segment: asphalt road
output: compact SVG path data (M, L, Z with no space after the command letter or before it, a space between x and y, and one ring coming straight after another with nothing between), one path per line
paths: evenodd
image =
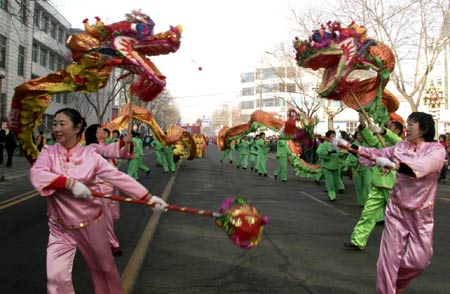
M323 186L318 186L312 180L294 176L292 169L287 183L276 181L270 175L277 166L272 153L268 163L269 177L262 177L249 170L237 169L235 163L219 162L220 154L215 145L210 145L204 158L177 162L177 173L164 173L155 164L154 154L146 148L145 162L153 169L149 177L141 173L141 181L153 193L167 199L168 203L201 209L217 211L226 197L238 197L251 200L260 213L269 217L269 222L265 227L260 244L252 249L240 249L234 245L222 229L214 225L214 218L173 211L161 214L155 213L145 206L121 203L121 218L115 227L125 255L115 259L122 276L125 292L138 294L157 293L319 293L375 293L375 270L382 225L376 227L365 250L361 252L344 251L341 244L348 240L361 211L357 204L352 181L345 177L346 192L338 195L337 202L329 202ZM0 181L0 223L2 272L0 278L2 293L45 293L45 254L48 235L45 200L33 193L27 177L27 164L17 160L14 169L6 172L4 166L0 166L0 173L4 173L6 181ZM412 282L407 293L450 294L450 253L447 249L450 243L448 216L450 212L450 186L441 184L436 203L434 245L435 253L431 264L424 273ZM81 257L77 255L73 271L76 293L93 293L89 275Z

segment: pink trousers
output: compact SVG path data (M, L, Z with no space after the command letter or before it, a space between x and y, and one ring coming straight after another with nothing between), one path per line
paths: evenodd
M50 294L58 294L62 293L67 294L75 293L72 281L72 274L73 262L77 248L84 258L89 269L95 292L98 294L111 294L122 293L122 288L120 276L114 261L111 251L107 227L103 216L101 216L92 223L84 228L75 230L70 230L66 229L61 225L49 219L49 240L47 250L47 292Z
M420 210L416 210L412 211L403 209L389 201L385 214L385 225L382 237L379 256L377 264L377 280L376 285L378 294L395 294L397 290L402 290L406 288L413 279L421 274L430 263L433 253L434 206L432 205Z

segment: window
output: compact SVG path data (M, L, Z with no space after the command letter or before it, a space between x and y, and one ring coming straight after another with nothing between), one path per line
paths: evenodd
M264 84L263 87L263 93L273 93L278 91L278 84Z
M288 83L290 84L286 84L286 92L291 93L295 93L296 91L296 85L293 83Z
M349 135L353 135L357 129L359 122L355 122L351 121L352 122L347 122L346 125L347 132Z
M245 73L241 74L241 83L246 83L255 81L254 80L254 73L252 72L248 72L250 73Z
M58 41L61 43L63 43L63 39L64 35L63 29L60 27L58 29Z
M19 18L20 22L26 25L27 23L27 0L21 0L19 5Z
M56 70L60 70L64 68L64 62L62 58L58 57L57 60Z
M35 9L34 18L34 25L36 28L40 28L40 19L41 11L39 9Z
M0 123L6 120L7 116L6 107L7 104L6 99L6 94L4 93L0 93Z
M8 1L6 0L0 0L0 8L6 10L7 12Z
M276 99L272 98L265 98L267 99L263 99L263 103L264 107L273 107L275 106L275 102L274 100Z
M34 43L33 42L32 49L32 61L34 62L38 62L38 53L39 49L38 44Z
M297 68L293 67L289 67L285 70L287 70L287 78L292 79L296 79L297 77Z
M253 109L254 107L254 101L242 101L241 104L241 109Z
M50 22L49 17L48 15L43 14L41 20L41 30L47 33L49 32L49 26Z
M40 60L39 62L41 65L46 67L47 66L48 50L48 49L41 47L40 50Z
M56 23L52 21L51 23L50 21L50 36L54 39L56 39L57 24Z
M25 47L20 45L19 44L18 57L18 63L17 74L20 76L24 76L25 70Z
M241 91L241 95L244 96L249 96L254 95L254 88L252 87L248 87L246 88L242 88Z
M6 66L6 40L7 40L5 36L1 35L0 36L0 68L5 68Z
M266 68L262 69L258 69L256 73L257 79L260 80L278 78L278 75L275 68Z
M55 53L51 52L49 54L49 69L51 70L55 70L56 68L56 60Z
M59 103L61 102L61 95L63 95L59 93L54 95L53 94L54 100L54 102Z

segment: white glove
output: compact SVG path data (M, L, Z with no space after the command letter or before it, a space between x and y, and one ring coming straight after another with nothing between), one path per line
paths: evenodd
M376 158L376 165L383 168L396 169L396 164L387 158L383 157L380 157Z
M375 123L371 123L370 125L370 129L373 133L377 134L381 134L383 130L383 128L382 128L376 124Z
M91 192L87 186L80 182L76 181L75 182L71 189L70 189L73 194L75 198L84 199L88 199L92 197Z
M351 144L347 141L341 138L334 138L332 142L330 143L338 150L343 147L344 148L349 149Z
M166 206L168 205L164 200L157 196L153 195L152 196L149 201L152 205L152 203L156 203L152 208L153 211L167 211L167 210Z

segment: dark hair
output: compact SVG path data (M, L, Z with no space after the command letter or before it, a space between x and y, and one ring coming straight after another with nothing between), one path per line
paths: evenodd
M79 125L80 125L80 130L78 134L77 135L79 139L80 139L86 127L86 123L84 119L78 111L72 108L64 108L57 111L56 110L55 116L60 113L62 113L69 117L75 127Z
M425 142L431 142L434 140L435 134L435 124L432 115L422 112L414 112L409 115L407 121L417 122L419 124L419 128L422 134L422 136Z
M97 130L101 127L99 124L93 124L88 127L85 132L85 137L86 145L89 145L94 143L98 143L98 138L97 140L96 134Z
M107 132L108 136L109 137L111 133L109 129L107 128L103 128L103 131L106 132Z
M336 135L336 132L333 130L328 130L325 135L327 138L330 138L332 134Z
M393 121L392 120L391 125L395 126L393 127L399 131L399 133L397 135L401 136L402 135L404 131L404 127L403 124L397 121Z
M120 136L120 132L117 130L113 130L112 132L113 134L117 134L118 138Z

